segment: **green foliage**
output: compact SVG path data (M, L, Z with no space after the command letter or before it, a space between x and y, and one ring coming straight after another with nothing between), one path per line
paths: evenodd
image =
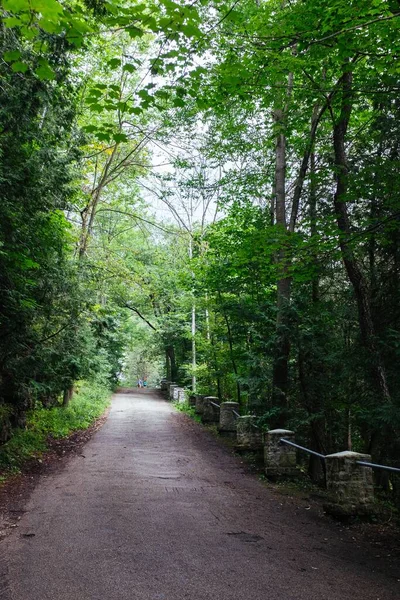
M61 438L66 437L76 430L82 430L90 427L94 420L103 414L110 401L110 389L103 384L93 381L79 383L73 398L67 407L58 406L49 409L39 408L28 413L26 429L16 429L11 439L0 448L0 469L7 470L19 468L30 458L38 458L46 451L48 438Z

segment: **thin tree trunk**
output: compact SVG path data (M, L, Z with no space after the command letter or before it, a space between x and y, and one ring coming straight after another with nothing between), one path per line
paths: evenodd
M197 367L196 358L196 337L195 339L196 331L196 308L195 303L193 297L192 314L192 324L191 328L192 342L192 368L193 372L192 377L192 392L196 394L196 386L197 388L196 379L196 365Z
M238 380L238 371L236 363L234 356L233 344L233 340L232 333L228 317L227 318L226 312L222 309L223 314L227 329L228 338L228 342L230 350L230 354L232 366L236 377L237 396L237 400L240 404L241 398L241 393L240 384ZM220 302L221 300L221 295L219 292ZM222 308L222 301L221 306Z
M276 338L275 356L273 368L273 404L280 408L280 413L275 423L276 426L283 426L286 420L288 401L287 397L288 385L290 343L287 324L287 309L290 302L291 288L291 281L287 274L287 252L283 243L278 256L278 263L281 269L281 276L277 283L277 307ZM276 198L275 203L276 224L282 232L287 231L286 212L286 139L284 131L285 123L285 111L277 108L274 113L274 120L277 131L275 153L275 190Z
M191 273L193 285L192 290L192 300L191 323L191 330L192 352L192 392L196 394L196 369L197 365L196 358L196 316L195 293L194 285L195 281L195 275L193 271ZM191 229L191 221L190 223L189 253L190 262L193 257L193 239Z
M171 370L169 355L167 349L165 351L165 359L166 371L166 375L167 381L172 381Z
M172 381L176 381L175 380L177 376L177 370L174 347L171 345L169 345L166 350L169 358L170 364L170 376Z
M310 185L309 206L310 228L312 246L316 245L317 227L317 187L315 179L316 173L316 168L315 153L312 151L310 158L310 170L311 178ZM314 305L319 301L319 276L314 276L312 282L312 301ZM315 255L315 262L317 259L317 253L316 249L312 248L312 254Z

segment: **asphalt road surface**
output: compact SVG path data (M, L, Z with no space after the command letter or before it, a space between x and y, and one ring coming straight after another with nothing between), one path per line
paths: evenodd
M314 515L273 491L245 471L241 462L200 426L149 390L115 394L108 422L83 449L83 455L72 458L65 468L43 480L34 491L18 528L3 542L2 575L9 581L0 594L0 600L243 600L387 600L400 598L400 577L389 573L367 548L360 548L342 528L323 517Z

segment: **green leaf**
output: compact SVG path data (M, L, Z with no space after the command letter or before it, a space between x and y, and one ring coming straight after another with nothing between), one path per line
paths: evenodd
M3 20L4 25L9 28L18 27L23 25L23 23L19 18L15 17L8 17Z
M131 26L126 29L127 32L131 38L142 37L144 34L144 32L140 29L134 26Z
M114 59L110 59L107 64L113 69L114 69L118 68L121 64L121 59L117 58L112 58Z
M29 0L3 0L2 4L5 9L14 13L15 13L26 10L30 10L30 4Z
M15 72L25 73L28 69L28 65L26 63L20 62L16 62L11 65L11 69Z
M152 98L151 97L147 91L148 90L143 89L138 92L138 96L144 100L148 101Z
M130 73L134 73L136 71L136 67L132 64L128 63L123 66L123 71L129 72Z
M129 138L128 137L126 134L122 133L116 133L112 135L115 142L119 143L123 142L127 142Z
M96 135L97 138L102 141L108 141L108 143L111 139L111 135L109 133L105 132L98 132Z
M9 51L4 53L3 57L6 62L12 62L18 60L21 56L21 52L17 50L13 50L15 51Z
M184 25L181 29L185 36L190 38L193 37L201 37L202 33L200 29L194 25L193 24L189 24L188 25Z
M50 18L57 18L63 13L63 9L57 0L30 0L30 5L31 9L41 14L45 18L49 19Z
M51 67L47 64L42 64L35 70L35 74L38 76L40 80L53 80L55 77L55 73Z
M40 24L41 29L42 29L48 33L61 33L62 29L62 27L60 24L48 19L41 19Z
M94 112L100 113L103 112L104 108L103 106L97 103L92 105L91 104L90 109L93 113Z

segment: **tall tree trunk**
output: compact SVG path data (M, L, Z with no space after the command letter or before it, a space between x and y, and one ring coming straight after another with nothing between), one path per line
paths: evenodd
M192 270L191 274L193 283L192 290L192 300L191 323L191 331L192 353L192 393L196 393L196 369L197 365L196 358L196 315L195 292L195 274ZM193 258L193 239L192 234L190 231L189 246L189 258L191 262ZM190 225L191 228L191 222Z
M192 323L191 327L192 345L192 368L193 372L192 377L192 393L196 393L197 382L196 381L196 368L197 364L196 359L196 337L195 339L196 331L196 308L195 303L193 297L192 312Z
M166 371L166 375L167 381L172 381L171 368L169 357L169 354L167 349L165 349L165 359Z
M288 399L287 400L290 345L287 322L287 309L290 302L291 288L291 281L287 274L287 252L283 243L277 259L281 272L281 276L277 283L277 311L275 355L273 369L273 405L279 407L280 412L274 424L276 426L284 426L287 417ZM282 231L287 231L286 210L286 139L284 131L285 125L285 111L279 108L275 110L274 115L275 126L277 130L275 152L275 205L276 225Z
M228 317L225 311L222 309L223 314L227 329L228 341L232 366L234 372L236 377L237 400L240 404L241 400L241 391L240 384L238 380L238 371L237 366L234 355L233 340L232 333ZM219 291L219 296L222 308L221 295Z
M340 231L339 241L343 260L348 277L352 285L356 299L361 336L363 343L370 355L370 371L376 387L385 402L389 402L391 398L387 382L385 369L377 345L374 325L371 311L369 290L366 279L354 253L351 243L350 223L347 206L348 179L349 173L347 162L346 144L346 136L352 109L352 72L346 69L342 76L342 90L341 111L338 121L334 124L333 135L333 142L335 158L336 184L336 189L334 197L334 206L336 214L338 227Z

